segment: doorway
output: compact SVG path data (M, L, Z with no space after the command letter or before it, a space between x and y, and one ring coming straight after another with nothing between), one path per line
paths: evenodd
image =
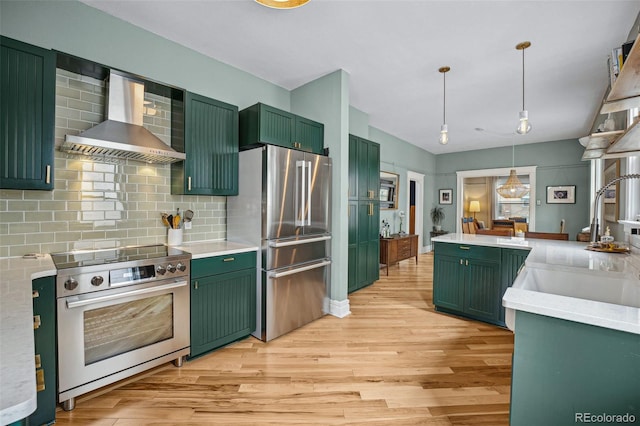
M424 185L424 175L417 172L407 171L407 183L406 188L408 189L406 210L408 218L408 223L407 228L409 233L412 234L418 235L419 246L418 249L420 253L425 252L423 242L423 221L424 211L423 207Z

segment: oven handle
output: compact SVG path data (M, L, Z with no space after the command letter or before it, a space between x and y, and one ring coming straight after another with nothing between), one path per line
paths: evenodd
M273 272L269 273L268 278L278 278L299 273L302 272L326 266L331 264L331 260L325 260L315 264L294 269L282 272Z
M70 309L112 300L151 293L176 288L183 287L189 284L185 281L181 281L159 286L156 286L115 294L86 299L78 300L76 296L69 297L66 301L67 308ZM76 298L76 300L69 300L73 298Z

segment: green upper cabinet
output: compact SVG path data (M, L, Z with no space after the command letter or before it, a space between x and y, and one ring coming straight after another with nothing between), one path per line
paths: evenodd
M259 103L240 111L240 147L249 148L264 144L269 144L316 153L323 154L324 142L324 124L263 104Z
M296 116L295 119L295 129L296 133L295 141L299 144L297 148L305 151L309 151L318 154L323 154L324 144L324 125L322 124L302 117Z
M53 190L55 102L55 55L53 51L43 49L0 36L0 113L2 118L0 122L0 188L9 189L22 189Z
M172 164L172 194L229 196L238 194L238 169L239 161L238 130L238 107L199 95L187 92L185 97L184 112L184 149L187 157L185 161Z

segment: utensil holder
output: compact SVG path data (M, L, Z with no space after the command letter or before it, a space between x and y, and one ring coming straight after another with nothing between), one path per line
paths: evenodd
M168 231L168 245L170 246L174 246L181 245L183 242L183 229L173 229L169 228Z

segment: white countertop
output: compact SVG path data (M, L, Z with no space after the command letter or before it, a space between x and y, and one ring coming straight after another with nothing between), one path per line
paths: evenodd
M634 250L631 254L618 254L600 253L586 250L587 243L537 239L522 240L522 239L470 234L447 234L432 239L432 241L472 245L532 249L525 262L525 268L504 295L503 304L507 309L507 326L513 330L513 310L519 310L622 331L640 334L640 267L640 253ZM526 269L536 269L548 271L545 277L553 277L558 279L546 279L545 286L550 290L541 290L525 280L533 280L534 273L527 273ZM604 286L610 286L611 291L623 291L620 297L624 304L603 302L612 298L608 288L602 292ZM588 299L571 292L583 291L588 282L590 286ZM627 286L620 286L619 282L624 282Z
M56 269L49 255L33 259L24 259L20 257L0 258L0 424L8 424L26 417L34 411L37 405L34 354L32 279L56 275Z
M196 242L184 243L182 245L174 247L192 254L192 259L197 259L215 256L219 256L253 251L257 251L258 247L253 245L228 241L200 241Z

